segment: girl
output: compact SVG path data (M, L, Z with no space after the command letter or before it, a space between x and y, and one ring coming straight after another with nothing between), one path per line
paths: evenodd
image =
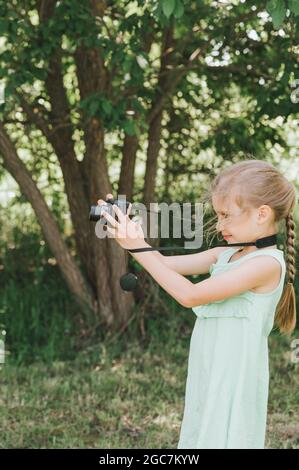
M253 159L232 165L221 172L212 183L212 205L218 217L216 229L230 243L254 242L258 239L278 232L278 222L285 220L287 235L287 270L283 252L274 245L262 249L254 246L234 247L217 247L195 254L172 256L164 256L160 253L151 251L132 254L160 285L182 305L191 308L197 316L191 338L185 396L185 404L178 445L180 449L239 448L247 449L264 448L266 426L269 378L268 359L268 337L275 322L282 333L291 334L296 325L296 310L294 286L295 268L295 238L293 213L296 203L296 193L294 187L277 169L267 162ZM150 246L145 242L141 226L133 222L116 207L114 209L120 222L105 214L113 228L108 227L108 231L123 248L130 249ZM185 275L208 273L212 276L196 284L186 279ZM286 271L289 278L284 291L284 282Z

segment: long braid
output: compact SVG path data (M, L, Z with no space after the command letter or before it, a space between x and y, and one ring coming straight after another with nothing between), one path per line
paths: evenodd
M277 306L275 318L275 322L279 328L281 333L290 335L296 326L296 297L294 287L294 282L296 270L295 263L295 257L296 253L295 246L295 241L296 237L295 230L295 225L292 212L290 212L285 219L286 222L287 250L286 262L287 266L287 283L283 294Z
M296 236L295 229L295 225L292 213L289 213L286 218L287 245L287 266L288 282L291 282L293 285L296 271L295 262L295 242Z

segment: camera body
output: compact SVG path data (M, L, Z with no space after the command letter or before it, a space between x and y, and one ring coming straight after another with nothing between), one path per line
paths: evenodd
M92 221L100 221L101 224L107 224L107 220L106 219L102 217L104 211L106 212L113 217L115 216L115 213L112 207L113 204L120 208L123 213L126 214L129 206L131 202L124 200L112 199L108 199L105 204L91 206L89 216L89 220Z

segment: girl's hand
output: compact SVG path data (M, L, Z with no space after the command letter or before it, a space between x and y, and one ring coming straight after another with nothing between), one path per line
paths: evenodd
M131 211L132 206L131 202L125 215L118 206L114 205L112 207L114 211L118 218L118 222L104 210L103 217L110 223L112 227L107 225L107 230L111 237L115 239L119 245L125 249L132 249L136 248L141 247L141 243L144 243L144 234L140 223L135 222L129 219L129 215ZM106 203L101 198L96 202L100 205ZM106 199L114 198L112 194L107 194Z

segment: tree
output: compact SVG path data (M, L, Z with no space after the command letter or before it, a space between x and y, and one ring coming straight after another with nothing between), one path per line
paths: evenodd
M89 307L108 324L117 328L126 324L135 298L120 289L119 273L124 272L128 261L127 253L109 239L98 239L88 219L89 206L108 192L125 194L130 201L134 195L134 177L137 152L142 138L147 140L146 165L142 200L147 206L155 199L157 190L157 172L164 130L170 132L168 144L173 153L172 163L167 159L165 173L169 177L171 165L174 172L192 172L192 162L182 158L178 149L188 141L197 152L210 147L230 158L234 151L262 152L268 139L274 142L282 141L277 129L270 127L265 120L281 115L285 118L297 112L297 104L290 99L292 84L298 70L298 32L298 9L295 2L278 0L269 2L222 2L170 0L133 1L69 0L28 0L21 2L13 0L0 1L0 33L4 39L0 60L0 75L5 83L5 100L1 107L0 148L4 167L10 172L33 207L48 243L72 292L80 304ZM61 169L75 236L77 255L75 260L70 254L53 214L49 209L35 179L35 170L30 172L17 152L20 142L13 131L16 125L33 143L37 130L46 147L45 158L55 153ZM105 145L105 134L116 132L122 139L120 170L117 188L113 188L109 176L109 158ZM192 134L195 119L211 120L209 135L204 138ZM246 104L237 117L228 111L233 89Z

